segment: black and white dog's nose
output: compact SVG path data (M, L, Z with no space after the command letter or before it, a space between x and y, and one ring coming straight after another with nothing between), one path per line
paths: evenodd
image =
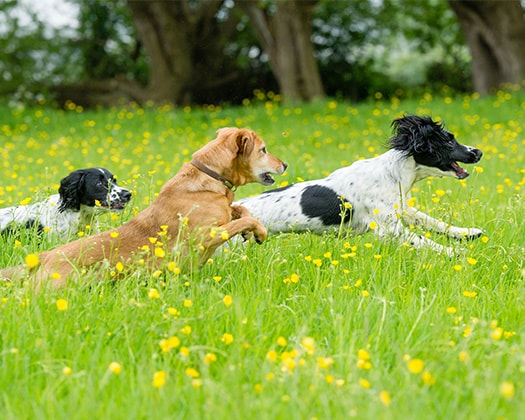
M481 150L473 148L472 148L471 152L473 155L475 159L475 162L478 162L481 158L483 154Z
M121 199L126 200L124 201L129 201L132 195L132 193L128 190L124 190L120 192L120 195Z

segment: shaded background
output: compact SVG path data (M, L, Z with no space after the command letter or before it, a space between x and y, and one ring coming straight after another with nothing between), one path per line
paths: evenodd
M521 85L525 75L525 26L521 1L407 0L330 1L326 0L109 0L46 0L35 4L27 0L6 0L0 4L0 102L53 103L61 105L69 101L85 106L110 105L126 102L187 104L240 103L247 98L257 98L259 92L272 92L287 101L307 101L328 96L358 101L380 95L384 97L418 95L423 91L449 94L470 92L489 93L507 84Z

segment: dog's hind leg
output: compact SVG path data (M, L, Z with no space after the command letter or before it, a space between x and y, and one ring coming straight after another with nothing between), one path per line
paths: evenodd
M399 242L413 246L415 248L428 248L439 253L444 253L450 257L455 256L455 251L450 247L444 246L433 241L425 237L421 236L405 227L399 219L395 224L381 225L374 231L381 237L389 237L396 238Z
M400 239L403 243L408 243L416 248L428 248L439 253L444 253L450 258L454 257L456 253L453 248L441 245L429 239L406 230L401 236Z
M413 207L408 207L404 218L406 222L416 225L420 225L423 227L439 233L445 234L450 237L460 239L473 239L477 238L483 234L483 230L476 228L464 228L453 226L433 218L418 210Z

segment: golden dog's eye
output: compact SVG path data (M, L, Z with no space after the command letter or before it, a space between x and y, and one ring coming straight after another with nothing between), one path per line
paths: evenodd
M264 147L261 149L261 153L266 154L267 152L266 147Z

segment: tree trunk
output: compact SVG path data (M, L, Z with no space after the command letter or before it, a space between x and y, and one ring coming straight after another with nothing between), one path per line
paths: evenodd
M216 82L209 74L198 72L214 61L213 57L222 56L222 49L220 45L222 32L219 27L215 15L224 0L179 0L175 1L165 0L128 0L128 5L131 11L137 34L144 47L149 59L149 84L145 87L140 87L135 83L120 83L121 89L142 102L149 100L156 102L167 102L182 105L191 103L193 86Z
M272 15L271 10L261 8L261 3L257 0L241 0L236 3L248 16L263 50L268 54L271 66L284 98L291 101L307 101L325 96L311 40L312 29L311 24L313 9L318 0L277 0L275 11Z
M448 0L458 19L471 53L472 59L472 70L474 87L480 94L486 94L500 88L503 83L521 84L525 78L525 26L523 10L519 0L494 1L476 0Z

